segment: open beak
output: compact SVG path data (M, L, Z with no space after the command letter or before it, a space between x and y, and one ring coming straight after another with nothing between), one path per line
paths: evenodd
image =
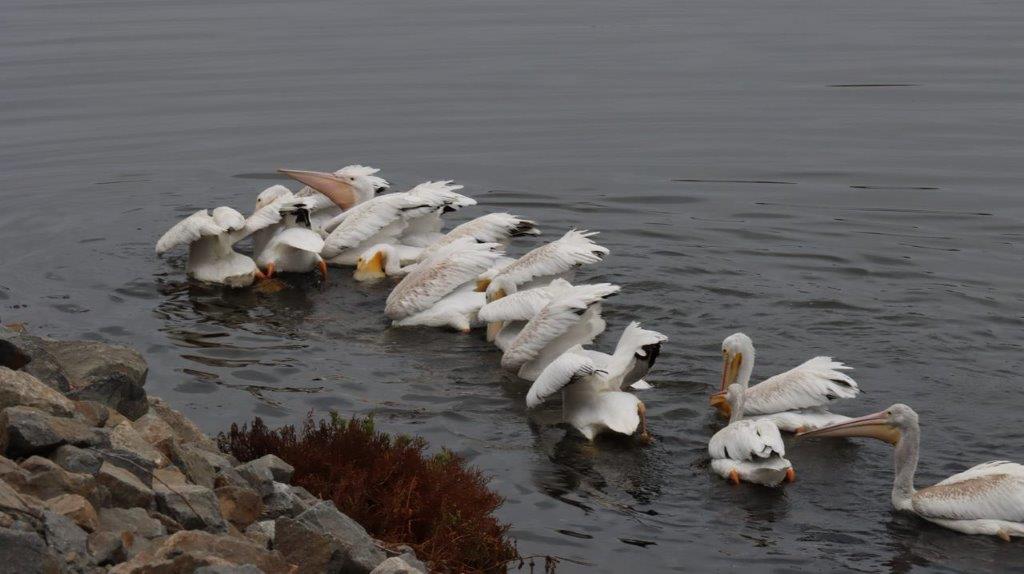
M355 188L349 183L340 177L330 173L313 171L300 170L278 169L277 171L312 188L328 197L337 205L343 209L348 209L357 203L357 196Z
M901 434L898 428L889 423L889 415L883 411L818 429L809 432L797 433L798 437L865 437L878 439L891 444L895 444L899 441Z
M725 392L719 392L711 395L709 399L710 405L720 411L720 413L726 417L731 416L731 406L727 400Z
M386 276L384 269L384 253L379 251L368 259L363 259L358 262L353 276L356 281L372 281L382 279Z

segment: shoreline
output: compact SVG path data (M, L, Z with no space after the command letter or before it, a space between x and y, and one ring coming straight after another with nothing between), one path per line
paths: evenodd
M29 334L20 326L0 327L0 571L26 573L118 573L291 574L314 571L389 574L428 572L428 568L408 546L381 543L333 504L290 484L294 468L272 454L244 463L219 450L215 440L164 401L145 392L148 365L142 355L130 348L95 342L54 340Z

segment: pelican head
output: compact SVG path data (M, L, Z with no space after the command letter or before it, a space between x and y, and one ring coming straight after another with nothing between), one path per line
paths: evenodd
M392 250L386 244L380 244L374 246L363 252L356 262L356 269L353 276L356 281L364 282L369 281L376 281L386 277L385 268Z
M278 199L291 195L292 193L287 187L279 184L267 188L258 195L256 202L256 209L259 209L268 205Z
M390 187L389 182L383 178L375 175L380 169L359 165L348 165L334 172L334 175L343 178L355 188L359 204L377 195L386 192Z
M897 444L905 431L918 428L918 414L909 406L897 403L883 411L856 418L808 432L798 433L799 437L865 437L878 439L891 444Z
M745 389L749 381L749 376L754 358L754 348L751 339L743 333L736 333L724 339L722 343L722 354L723 358L721 383L719 391L710 397L710 404L727 416L730 414L731 408L726 396L726 391L729 386L737 382ZM746 373L745 380L740 380L741 371Z
M489 303L499 300L517 291L517 286L513 283L501 277L493 278L488 272L482 275L478 278L476 291L485 293L486 302ZM505 325L505 321L494 321L487 324L486 333L486 340L493 343Z
M356 176L341 176L330 173L304 170L278 169L279 172L321 193L330 199L334 204L343 209L348 209L374 195L372 189L367 196L365 191L356 187Z

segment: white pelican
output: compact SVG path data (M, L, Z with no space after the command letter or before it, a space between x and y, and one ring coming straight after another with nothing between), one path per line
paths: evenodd
M516 373L519 377L532 382L548 364L568 350L579 345L589 345L605 328L606 324L601 315L601 301L619 291L621 287L606 283L574 286L550 301L537 315L530 319L510 341L498 344L504 351L501 361L502 368Z
M753 386L749 386L755 359L754 347L750 338L742 333L735 333L722 342L723 363L721 388L719 392L711 396L710 403L728 416L731 408L723 393L730 384L738 382L745 391L745 416L765 415L776 423L782 431L793 432L815 428L848 419L829 412L824 407L835 400L853 398L859 393L858 384L843 371L851 368L828 357L815 357L796 367Z
M479 243L468 237L455 241L434 253L431 257L420 263L396 285L386 300L385 313L395 326L448 326L463 332L469 331L476 321L477 310L484 304L484 294L473 291L473 281L476 276L493 265L502 255L496 243Z
M404 234L418 219L426 218L431 226L438 214L446 210L475 204L475 200L454 192L462 186L453 186L450 181L422 183L408 192L382 195L357 205L342 213L325 226L330 230L322 255L331 265L355 265L360 257L369 247L379 244L412 245L402 242L409 237Z
M488 271L478 279L477 289L487 293L488 301L494 301L517 291L522 287L548 283L551 279L564 276L581 265L596 263L609 253L608 249L595 243L590 237L595 236L597 232L570 230L560 238L532 250L505 266Z
M850 437L857 436L875 438L895 445L894 457L895 475L891 497L893 505L897 510L913 513L928 521L962 533L994 535L1006 541L1012 536L1024 537L1024 466L1006 461L994 461L981 464L952 476L932 486L917 490L914 485L914 477L919 458L920 430L917 413L907 405L896 404L881 412L857 418L799 435L806 437Z
M488 325L487 334L487 342L494 342L503 350L503 346L512 340L524 324L535 316L554 298L572 289L572 284L564 279L556 278L548 284L522 290L486 303L479 311L479 319Z
M668 340L667 336L655 331L643 329L638 322L633 321L623 331L612 355L588 349L578 351L592 358L597 366L608 373L609 380L617 383L617 387L622 390L629 388L639 390L652 388L643 379L654 365L661 350L661 344Z
M728 425L713 435L709 442L708 449L712 471L738 485L742 481L769 486L776 486L784 480L795 481L795 473L790 462L784 458L785 448L778 427L768 420L743 420L744 406L746 394L741 384L732 384L727 388L726 399L732 406L732 414Z
M156 243L156 254L162 254L179 245L189 244L189 254L186 271L189 276L204 282L224 284L233 287L246 287L262 275L252 258L234 251L233 245L258 230L277 223L281 220L283 210L294 209L294 198L282 198L258 210L247 219L232 208L224 206L213 209L212 214L205 209L195 212L172 227Z
M618 384L608 371L599 368L592 357L577 352L567 352L558 357L543 369L528 391L526 401L528 408L534 408L556 393L561 392L563 399L563 420L577 429L590 441L597 435L608 431L625 435L637 433L643 442L651 441L646 424L645 406L635 395L618 390Z
M305 185L296 193L296 197L324 197L330 202L321 209L312 209L311 218L311 228L319 233L327 233L325 227L329 221L338 216L341 212L366 201L388 190L390 185L385 179L375 175L380 169L358 165L348 165L332 173L312 171L279 169L278 171Z
M297 207L294 212L284 214L280 227L268 240L256 258L257 265L264 269L266 278L272 278L275 272L305 273L314 269L319 269L323 279L327 280L327 265L319 254L324 245L324 239L310 228L309 212L304 207Z
M364 251L356 263L357 269L354 276L357 281L367 281L406 275L417 262L428 258L438 250L456 240L465 237L470 237L481 243L496 243L505 247L513 237L541 234L534 222L505 213L491 213L479 217L459 225L428 246L423 248L385 243L377 244Z

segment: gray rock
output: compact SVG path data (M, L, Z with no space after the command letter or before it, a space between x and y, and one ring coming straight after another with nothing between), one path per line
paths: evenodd
M263 509L260 515L261 520L275 519L283 516L294 517L305 511L312 505L304 500L297 492L297 488L281 483L271 482L271 492L263 497Z
M164 454L146 441L135 429L130 421L123 421L110 429L109 439L112 449L131 452L136 457L146 461L148 466L155 467L165 467L169 462Z
M111 417L112 410L106 406L95 401L87 400L73 401L76 418L91 426L102 427L106 425Z
M96 476L97 483L105 487L108 495L107 505L124 508L140 507L147 508L152 504L154 497L153 490L141 481L131 472L105 461L102 465Z
M12 406L24 406L33 407L52 415L68 417L74 413L74 404L59 392L48 386L32 375L28 373L13 370L0 366L0 409Z
M215 489L215 495L217 496L222 517L242 531L259 518L262 511L262 500L257 492L247 487L224 486Z
M207 436L190 420L181 413L169 407L163 400L156 397L149 397L148 401L151 408L172 430L176 439L179 444L193 444L205 450L212 452L218 452L215 442Z
M263 468L270 472L273 481L289 484L294 472L294 467L293 467L272 453L238 466L238 470L245 477L247 472L251 472L257 476L264 476Z
M133 452L120 449L106 448L104 449L98 449L94 451L100 458L114 466L121 468L131 473L144 484L148 487L152 488L154 466L153 462L144 458Z
M362 526L336 509L332 502L323 501L292 519L285 517L277 519L275 530L274 548L279 551L290 561L299 565L301 571L348 572L367 574L388 557L376 547L373 540Z
M236 466L235 469L250 485L254 489L262 495L266 496L273 493L275 480L273 471L271 465L259 463L260 459L252 461Z
M93 476L86 474L68 472L50 460L37 456L32 456L21 463L21 468L28 472L28 477L24 485L19 488L21 492L46 500L67 493L77 494L88 499L93 499L96 483Z
M62 445L49 455L51 460L69 472L91 474L95 474L99 469L102 464L102 459L93 452L85 449L70 445Z
M43 344L66 374L70 385L69 398L80 400L93 400L113 408L130 419L135 419L146 413L149 407L144 388L148 371L148 367L143 357L137 352L129 348L90 341L47 341Z
M61 570L61 563L52 551L47 548L42 538L33 532L28 532L7 528L0 528L0 563L6 572L22 574L58 574Z
M383 561L371 571L371 574L426 574L426 570L421 570L410 564L400 557L392 557Z
M116 564L127 560L127 553L123 543L122 537L118 534L106 531L100 531L89 535L87 543L89 552L96 564L100 566L107 566Z
M194 571L194 574L263 574L262 570L250 564L243 565L218 565L204 566Z
M150 539L167 535L168 531L161 521L153 517L143 508L136 507L134 508L106 508L101 510L99 514L99 531L105 531L117 533L129 532L135 536Z
M248 527L244 533L246 537L256 543L269 548L275 536L275 520L263 520L265 521L255 522Z
M198 485L176 485L172 491L164 487L158 487L156 491L157 508L163 513L174 519L185 528L190 530L195 529L207 530L211 532L226 532L227 526L220 512L219 504L216 496L212 490Z
M46 453L64 444L71 444L77 446L106 446L107 437L97 429L89 427L74 419L53 416L33 407L14 406L4 409L0 414L0 447L9 457L19 457Z
M17 511L21 514L29 514L36 513L37 509L30 509L24 496L23 496L5 480L0 479L0 509Z
M67 377L57 360L45 349L45 339L13 331L8 329L0 328L0 363L9 368L22 371L31 374L48 386L63 393L71 388Z
M81 558L87 555L87 533L66 516L49 511L43 511L44 533L47 545L59 555L66 557L73 553Z
M48 510L67 517L86 532L94 532L99 526L98 516L92 504L81 495L68 493L45 500L45 504Z
M205 451L192 444L171 444L172 461L193 483L212 489L215 485L216 470L213 463L204 455Z
M250 564L266 574L293 574L297 571L277 553L269 551L244 538L227 535L217 535L197 530L188 530L179 532L155 544L148 550L137 555L131 560L116 567L112 572L119 574L140 574L144 573L179 574L191 573L205 566L228 566Z

